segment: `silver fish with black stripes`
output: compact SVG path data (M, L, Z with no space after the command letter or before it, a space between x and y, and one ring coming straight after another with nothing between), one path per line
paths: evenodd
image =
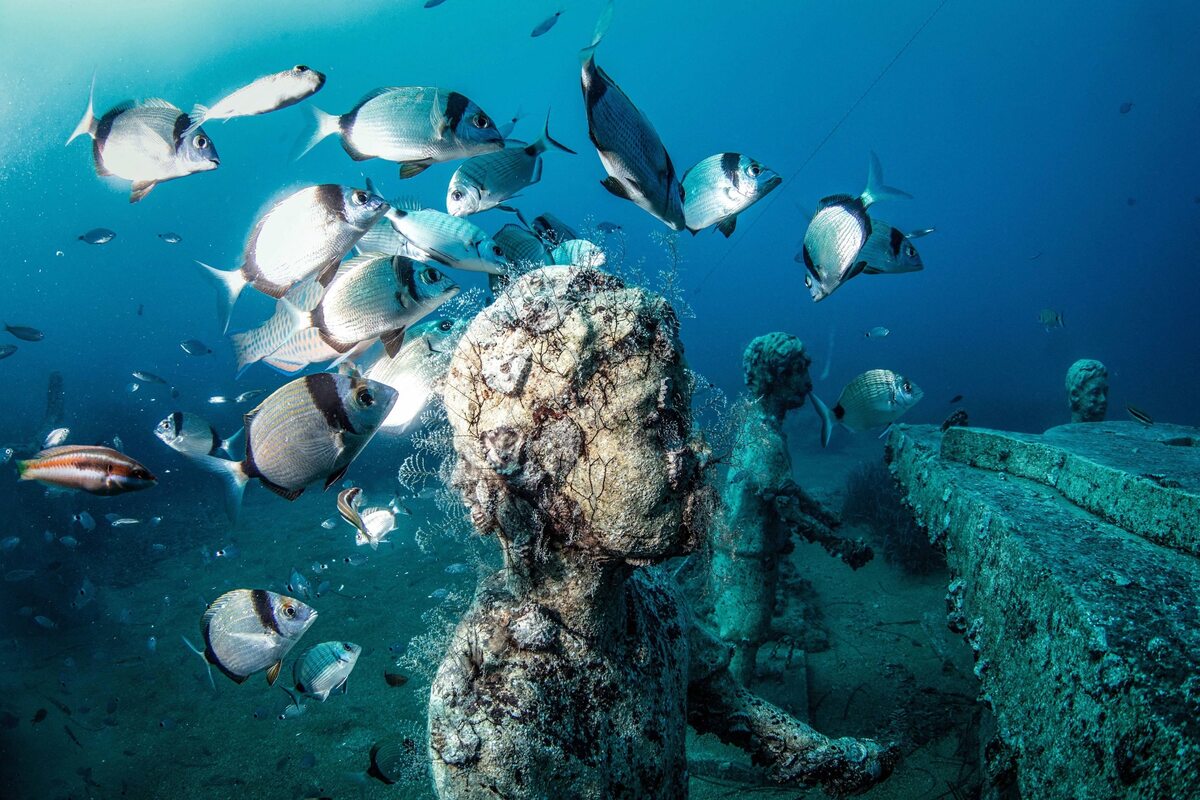
M326 286L333 278L342 259L389 208L386 201L367 190L333 184L322 184L303 188L278 201L259 218L245 244L241 266L237 270L223 271L197 261L203 274L217 289L218 313L224 331L227 327L234 304L244 287L249 284L269 296L280 298L295 284L314 274Z
M226 481L228 514L235 520L245 487L249 479L256 478L267 488L288 500L296 500L310 483L322 479L326 489L340 481L351 463L371 439L396 402L396 392L387 385L357 377L327 373L316 373L294 379L271 394L257 407L245 415L246 457L239 462L199 455L197 463L220 475Z
M454 216L466 216L500 206L526 188L540 182L543 165L542 154L552 147L563 152L575 154L573 150L551 137L549 130L549 114L541 135L533 144L511 143L502 150L473 157L460 166L451 177L447 193L447 212Z
M592 43L581 51L582 66L581 81L590 138L608 175L601 183L614 196L631 201L676 231L684 229L684 191L668 153L650 121L612 79L595 62L595 52L606 31L612 15L612 3L608 2L600 18Z
M361 646L352 642L331 641L317 644L310 648L293 664L293 678L296 692L304 696L312 696L323 703L333 692L340 690L344 695L347 690L347 681L357 662L362 650Z
M727 238L734 232L738 215L779 186L783 179L771 169L744 154L725 152L705 158L685 172L682 181L684 192L684 215L687 227L693 234L714 225Z
M139 202L159 183L218 168L220 161L215 146L202 128L193 128L189 115L165 100L155 98L136 103L131 101L114 106L97 119L94 112L94 76L87 109L66 144L85 134L91 138L95 171L100 177L115 176L132 182L130 203Z
M857 198L846 194L837 194L822 199L806 230L799 259L806 269L805 283L815 303L827 297L852 278L864 271L868 263L860 257L873 232L873 224L868 214L869 207L880 200L912 197L904 191L884 185L882 169L878 157L871 153L867 186Z
M324 342L339 353L346 353L362 342L381 337L387 355L392 356L399 352L406 328L418 322L457 294L461 288L443 272L432 266L401 256L366 254L346 263L347 272L332 283L314 310L297 315L297 330L306 327L317 328Z
M501 149L505 142L492 119L476 103L460 93L440 87L380 87L367 94L348 112L339 116L326 113L313 106L314 128L300 143L299 158L324 138L337 134L346 153L357 161L379 158L400 163L399 178L413 177L435 163L464 158Z
M301 601L268 590L243 588L226 592L208 606L201 620L202 651L183 636L188 647L206 662L206 670L211 664L236 683L242 683L253 674L265 670L268 684L273 685L282 667L282 661L316 619L317 612ZM208 669L209 681L213 677Z
M385 216L395 230L439 264L453 268L491 274L501 274L508 265L504 251L489 234L470 220L432 209L422 208L414 201L396 201Z
M155 426L154 435L167 446L187 457L194 458L202 455L235 458L234 454L241 436L240 431L228 440L222 438L210 423L198 415L181 411L174 411Z

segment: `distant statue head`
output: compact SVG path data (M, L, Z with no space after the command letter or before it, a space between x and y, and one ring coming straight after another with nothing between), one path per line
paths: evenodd
M744 380L750 391L762 404L766 412L781 420L788 410L802 406L806 396L812 391L812 382L808 372L811 360L799 338L782 332L772 332L753 339L743 353Z
M1066 375L1066 385L1073 422L1097 422L1105 420L1107 410L1108 378L1107 368L1100 362L1092 359L1081 359L1072 364Z
M470 323L455 352L445 381L444 398L459 459L452 482L462 492L477 531L499 536L510 571L527 577L560 563L639 564L655 562L691 550L703 525L701 455L691 437L690 388L675 313L664 300L593 269L549 266L523 275Z

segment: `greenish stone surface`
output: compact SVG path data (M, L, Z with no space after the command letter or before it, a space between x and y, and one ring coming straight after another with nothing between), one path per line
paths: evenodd
M944 434L929 426L896 426L888 441L888 459L919 520L946 550L953 577L948 596L950 627L964 633L975 651L983 698L994 707L1000 736L1015 754L1021 796L1044 798L1200 798L1200 563L1196 556L1200 525L1200 430L1163 425L1146 427L1133 422L1067 425L1036 435L956 427Z

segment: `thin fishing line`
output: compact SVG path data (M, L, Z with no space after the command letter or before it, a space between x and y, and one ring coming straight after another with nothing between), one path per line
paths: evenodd
M737 242L731 244L713 266L705 273L700 282L692 291L698 295L708 279L718 268L722 266L734 250L738 248L771 206L795 180L889 71L950 0L942 0L939 4L910 37L810 153L802 163L792 174L781 191L773 192L759 213L744 229Z

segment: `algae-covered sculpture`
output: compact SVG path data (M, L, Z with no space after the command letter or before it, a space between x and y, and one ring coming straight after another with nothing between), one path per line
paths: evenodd
M813 387L808 372L811 360L798 337L774 331L752 340L743 355L744 379L751 396L737 432L730 467L723 490L724 533L714 539L710 583L714 606L713 617L721 639L735 646L731 667L738 680L747 685L753 679L758 648L772 637L772 622L777 602L780 560L794 549L793 534L818 542L855 569L870 560L872 552L863 542L843 540L834 533L840 522L794 482L783 424L787 411L802 406Z
M593 269L548 266L519 278L471 323L455 351L443 392L459 459L453 477L479 534L496 536L504 556L504 568L481 581L472 604L458 625L432 686L429 707L429 746L436 791L445 800L476 798L681 798L687 796L686 723L742 747L777 781L820 786L841 794L864 790L890 774L895 752L869 740L829 739L739 686L728 671L728 650L694 624L672 580L653 564L689 551L706 532L711 495L702 479L703 450L691 433L690 397L675 314L665 301Z
M1080 359L1072 364L1066 375L1066 386L1073 423L1104 421L1107 410L1108 378L1107 369L1101 362L1091 359Z

